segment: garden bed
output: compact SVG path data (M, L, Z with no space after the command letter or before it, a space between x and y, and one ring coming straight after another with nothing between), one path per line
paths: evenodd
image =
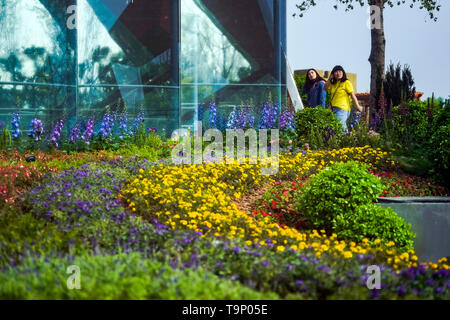
M2 251L0 259L1 298L89 299L102 297L115 298L154 299L216 299L371 299L423 298L444 299L449 295L449 266L446 259L435 262L419 263L414 251L401 249L394 242L375 239L347 241L325 231L285 225L267 213L253 214L250 204L266 192L269 185L275 184L286 198L270 203L272 210L284 210L283 203L287 204L286 213L294 209L289 206L289 192L302 192L303 184L312 176L337 163L351 161L370 162L372 169L387 170L394 164L382 151L364 147L280 156L280 167L277 176L260 176L260 165L237 165L213 164L176 166L134 155L105 152L100 156L68 156L62 161L43 155L34 164L15 159L25 167L35 166L42 174L31 183L19 179L14 202L4 203L0 216ZM66 267L75 264L82 267L84 292L65 289ZM381 271L382 290L369 290L366 285L368 265L378 265ZM199 275L192 284L185 279L192 277L192 271Z

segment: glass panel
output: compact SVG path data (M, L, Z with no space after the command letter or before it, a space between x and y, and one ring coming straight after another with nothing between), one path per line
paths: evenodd
M81 119L95 119L98 125L101 121L103 116L107 111L120 113L126 109L130 126L133 119L137 118L138 114L143 112L146 123L146 127L156 127L159 131L164 130L169 134L178 127L179 114L178 113L178 88L159 88L136 86L129 86L125 87L115 86L83 86L79 88L79 94L78 117Z
M217 107L228 109L232 105L251 104L258 106L271 99L280 105L285 102L286 90L285 86L284 53L282 46L285 42L286 35L285 30L280 24L285 22L285 6L279 0L231 0L227 1L215 0L181 0L181 54L180 61L182 90L181 119L182 125L190 125L194 119L202 117L202 112L198 107L204 108L204 104L215 100Z
M68 17L67 8L76 2L73 0L0 0L0 24L1 28L0 45L0 82L21 82L44 83L75 84L75 61L76 31L68 29L66 25Z
M175 1L169 0L78 0L78 49L79 83L83 85L90 84L139 85L178 85L178 67L176 63L178 47L178 37L177 32L172 32L178 30L178 11Z
M0 119L4 124L9 125L11 120L12 113L19 112L21 116L20 127L21 131L28 131L31 120L35 117L39 118L44 123L44 130L48 133L52 128L56 121L60 119L64 119L66 123L75 117L76 110L75 107L75 101L76 89L70 86L36 85L0 85Z

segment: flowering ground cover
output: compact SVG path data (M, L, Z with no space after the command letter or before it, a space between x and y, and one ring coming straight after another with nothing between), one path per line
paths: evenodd
M23 154L15 153L3 154L0 159L3 173L15 166L25 171L10 183L16 191L14 203L4 201L0 213L0 261L0 298L77 299L126 298L145 299L326 299L450 299L450 272L446 257L435 263L419 263L413 250L400 247L394 242L363 238L360 242L341 239L339 234L308 228L293 203L294 197L302 194L308 181L328 167L351 161L368 164L375 176L395 170L395 164L383 150L361 147L281 155L278 175L265 177L260 174L261 165L235 164L174 165L160 160L156 154L145 157L128 149L97 153L55 154L38 153L35 162L27 163ZM240 211L235 203L261 187L273 185L251 212ZM83 277L82 290L68 290L65 285L67 277L66 267L74 264L79 266ZM365 284L369 276L366 271L369 265L381 266L381 289L369 290Z

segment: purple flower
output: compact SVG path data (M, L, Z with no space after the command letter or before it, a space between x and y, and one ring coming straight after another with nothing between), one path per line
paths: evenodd
M295 267L291 264L287 263L285 266L288 271L292 271L294 268Z
M143 124L145 124L144 116L143 112L142 114L141 112L135 120L130 130L130 135L133 135L137 133L139 129L139 127Z
M119 138L123 139L123 136L126 135L127 131L127 121L128 121L126 112L124 112L121 116L119 120Z
M264 104L261 119L260 117L259 128L262 129L270 129L275 127L277 122L278 106L275 104L274 106L271 102Z
M76 143L74 142L78 141L80 132L80 126L79 124L75 124L71 131L69 135L69 143Z
M331 269L328 267L324 265L320 265L322 266L318 266L317 269L317 270L321 271L325 273L327 273L331 272Z
M42 121L36 118L35 118L31 121L30 126L30 131L29 136L33 138L36 142L37 141L41 140L41 136L43 135L44 131Z
M286 110L281 114L280 119L280 130L295 130L295 127L294 114L288 110Z
M406 295L406 287L404 285L400 285L397 289L397 294L402 297Z
M261 265L265 267L270 265L270 262L266 261L262 261L261 264Z
M105 138L107 137L111 137L112 135L112 129L114 120L112 116L108 113L104 115L103 119L99 133L100 136Z
M430 286L434 286L435 283L434 280L430 279L427 279L426 282L427 285Z
M297 286L301 287L303 285L304 281L300 280L296 280L295 283Z
M63 128L64 122L64 120L60 119L62 120L59 120L55 126L54 125L53 131L50 137L50 139L54 146L57 148L60 140L61 138L61 133Z
M209 127L212 128L216 128L217 130L217 110L214 102L211 102L209 106Z
M89 145L90 143L90 141L93 135L94 119L93 121L92 119L88 121L85 128L85 132L83 134L81 138L84 142L85 140L86 145Z
M372 299L376 299L378 298L380 294L380 290L375 289L370 291L370 296Z

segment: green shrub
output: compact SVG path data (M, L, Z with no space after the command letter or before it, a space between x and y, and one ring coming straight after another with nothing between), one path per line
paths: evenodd
M433 135L430 141L431 145L432 145L430 157L434 164L433 170L437 177L439 182L445 183L448 188L450 185L450 124L440 127Z
M163 299L167 300L182 299L194 300L225 299L249 299L253 300L266 299L276 299L278 295L271 293L260 293L246 287L235 281L219 278L215 275L204 271L201 267L197 270L187 268L183 270L173 269L167 264L142 258L140 254L132 253L116 255L71 257L63 258L29 258L25 264L19 267L6 269L6 271L0 273L0 299L100 299L104 300L115 299ZM72 265L78 266L80 273L80 289L68 289L67 283L69 276L66 269Z
M359 123L349 132L344 135L343 136L340 142L340 148L357 147L363 147L367 145L375 149L383 146L382 136L378 133L374 131L369 129L367 125L364 121L359 121Z
M294 117L295 121L295 126L299 145L301 145L306 142L310 143L312 148L320 148L328 142L330 137L333 136L330 132L334 132L339 137L342 131L342 126L331 110L319 108L307 108L297 112Z
M66 252L68 242L73 238L73 234L63 232L58 230L56 226L48 224L44 219L37 219L30 213L17 212L17 207L6 206L0 209L0 267L4 267L12 263L19 263L23 255L28 251L38 254L45 254L51 251Z
M410 144L423 142L428 135L429 129L429 123L430 119L428 113L428 108L426 102L414 101L409 101L409 102L393 108L393 116L390 120L391 124L388 126L391 127L390 132L393 136L400 144L409 146Z
M306 185L303 193L297 198L296 203L297 209L303 213L309 224L312 228L324 229L330 232L335 229L335 222L338 217L343 218L356 209L359 205L369 204L376 200L378 196L383 190L383 186L379 178L367 173L368 166L363 164L352 161L344 164L339 163L323 170L313 177Z
M413 249L413 242L415 235L411 230L409 225L390 208L385 208L376 204L360 205L350 214L344 216L337 216L334 230L339 237L348 240L360 242L365 238L373 241L379 239L384 242L393 241L397 246L408 250Z
M432 133L434 134L440 127L450 125L450 104L446 104L442 109L438 111L438 113L434 119L433 120Z
M309 226L313 228L326 230L328 234L335 233L342 239L361 241L364 237L373 240L377 238L385 242L394 241L401 249L412 249L414 235L407 224L390 209L379 207L373 203L381 193L384 188L379 178L367 173L367 165L354 162L349 162L344 164L339 163L325 169L316 175L307 183L303 193L298 195L296 201L297 208L305 217Z

